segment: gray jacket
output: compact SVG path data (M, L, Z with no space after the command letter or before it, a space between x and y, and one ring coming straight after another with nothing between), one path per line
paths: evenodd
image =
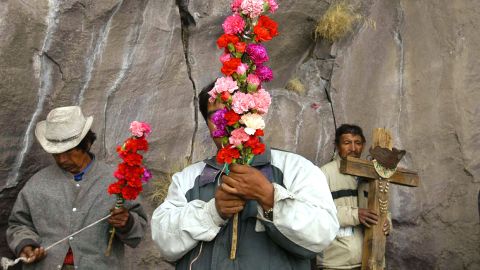
M107 190L108 185L114 181L113 172L113 167L99 161L94 161L90 170L83 177L83 181L75 182L71 174L54 165L44 168L33 176L19 193L11 214L7 234L7 240L12 251L18 255L24 246L29 245L46 247L72 233L106 216L115 204L116 197L108 195ZM123 269L124 244L134 247L138 245L144 236L147 222L147 218L141 206L136 202L127 202L125 207L130 210L130 217L126 227L117 231L112 247L112 252L108 258L104 255L108 242L110 225L104 221L86 230L49 250L46 257L42 261L29 265L25 265L23 269L60 269L70 245L74 255L74 262L77 269Z

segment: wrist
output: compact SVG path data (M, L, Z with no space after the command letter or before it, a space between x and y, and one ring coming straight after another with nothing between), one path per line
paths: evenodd
M274 202L274 188L272 183L268 182L262 188L262 193L258 201L262 208L266 211L267 211L273 208Z
M217 207L216 201L215 197L208 202L206 204L206 211L209 213L213 224L217 226L221 226L226 223L227 219L227 218L222 217L221 213L220 212Z

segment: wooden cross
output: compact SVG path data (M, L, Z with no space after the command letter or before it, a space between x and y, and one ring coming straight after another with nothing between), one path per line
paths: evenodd
M387 179L382 178L375 170L373 162L352 157L348 157L341 160L340 172L346 174L362 177L369 181L368 208L375 211L380 216L377 224L365 229L362 260L362 270L378 270L383 269L383 260L385 252L386 237L382 229L384 223L387 218L389 202L389 183L416 187L419 183L419 177L417 173L401 168L397 168L396 172L391 177ZM375 129L372 147L379 146L386 148L392 149L392 138L389 131L385 129Z

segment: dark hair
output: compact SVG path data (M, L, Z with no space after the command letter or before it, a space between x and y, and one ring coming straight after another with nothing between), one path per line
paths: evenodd
M96 135L93 131L89 130L85 136L81 141L81 142L74 148L79 149L87 153L91 154L90 151L91 146L92 146L96 139Z
M341 126L336 129L335 136L335 144L338 146L340 142L340 137L344 134L348 134L357 135L361 137L363 142L365 143L366 141L362 130L359 126L351 124L342 124Z
M209 96L208 92L214 88L215 82L212 82L201 90L201 91L198 95L198 99L199 109L203 117L206 122L208 121L208 105L210 96Z

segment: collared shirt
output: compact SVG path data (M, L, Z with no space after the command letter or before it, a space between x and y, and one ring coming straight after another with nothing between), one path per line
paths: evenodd
M76 173L73 177L76 182L77 180L77 182L82 180L84 175L90 170L91 166L95 160L95 156L89 154L91 158L91 160L88 164L82 171L77 174Z

